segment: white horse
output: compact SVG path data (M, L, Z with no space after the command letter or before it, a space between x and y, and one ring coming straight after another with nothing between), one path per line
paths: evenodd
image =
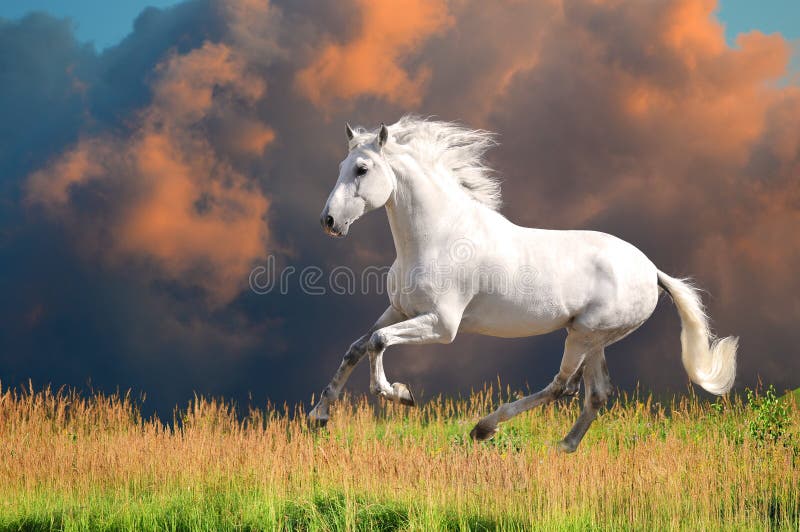
M559 372L542 391L503 405L479 421L470 434L479 441L494 436L500 423L526 410L578 392L582 376L586 400L577 421L558 447L563 451L574 452L611 391L603 349L635 330L653 313L662 289L671 295L682 321L682 362L691 380L713 394L727 393L734 382L738 338L713 338L697 288L662 272L636 247L611 235L590 231L559 231L519 227L498 213L501 187L483 161L483 155L494 143L491 132L467 129L452 123L405 117L394 124L374 131L346 128L350 151L340 165L339 177L321 215L322 226L329 235L344 238L353 222L366 213L385 206L397 255L389 273L389 307L363 336L351 345L334 376L309 415L313 422L324 425L329 417L329 404L337 399L354 366L367 354L371 364L370 392L387 399L414 406L414 398L406 384L388 382L383 369L383 354L388 346L403 344L451 343L459 332L505 337L527 337L566 328L568 333Z

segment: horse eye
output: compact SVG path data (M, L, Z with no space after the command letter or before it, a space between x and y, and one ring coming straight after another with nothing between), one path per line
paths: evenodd
M360 165L356 167L356 175L358 176L362 176L366 174L368 170L368 168L364 165Z

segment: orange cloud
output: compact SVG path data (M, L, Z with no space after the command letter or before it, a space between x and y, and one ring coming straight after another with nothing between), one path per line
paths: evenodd
M227 121L223 127L223 133L227 137L220 142L225 143L226 148L236 153L247 156L254 157L259 157L265 154L266 148L276 139L276 134L274 130L257 120L242 118L232 121Z
M46 207L52 214L70 224L85 247L115 263L130 261L155 267L157 277L203 288L212 306L228 303L245 287L252 262L265 255L268 238L266 219L270 202L249 179L218 154L208 137L203 121L221 115L229 122L241 121L242 127L229 126L241 133L233 143L242 150L261 154L275 136L271 128L237 110L237 106L252 106L265 94L265 83L247 72L245 63L226 44L207 44L187 54L171 56L158 67L153 90L153 103L140 113L134 132L128 137L101 137L85 139L46 168L29 176L27 192L29 202ZM73 194L91 195L91 190L102 190L97 218L85 213L73 200Z
M198 269L199 282L210 294L214 302L226 302L240 291L253 261L265 255L267 235L265 218L269 203L245 178L223 163L201 153L211 147L201 142L191 152L178 145L168 134L147 131L128 151L140 179L149 181L147 196L132 204L120 218L115 240L117 249L127 256L143 256L156 261L169 278L180 279Z
M664 20L664 28L663 39L666 44L683 53L686 60L694 67L694 55L700 55L707 56L721 53L726 47L724 40L724 28L714 17L710 16L716 8L717 0L676 0L667 4Z
M498 2L460 1L447 4L455 21L439 39L429 42L419 53L431 67L432 77L425 90L424 107L437 116L455 118L477 127L490 127L487 119L498 99L504 96L514 80L535 67L543 50L541 40L547 35L551 22L556 22L564 14L561 0L541 0L535 1L507 0Z
M328 43L318 51L312 63L297 74L296 83L299 90L315 104L322 107L328 106L337 99L351 99L361 96L377 96L398 104L410 106L420 102L422 88L430 77L429 67L419 67L413 75L403 67L403 62L420 44L437 32L449 26L453 21L443 0L400 0L375 2L370 0L357 0L361 12L360 33L346 44Z
M704 150L709 154L728 157L743 163L748 154L747 145L755 140L762 131L766 112L780 95L780 91L769 86L768 82L783 75L790 54L788 44L778 35L766 36L755 32L738 38L738 49L710 47L708 54L699 53L697 49L688 50L677 57L689 68L686 82L677 87L661 80L623 73L617 74L619 84L618 91L621 107L640 127L648 127L655 132L671 128L671 133L684 135L691 143L693 152ZM722 36L717 36L715 31L715 36L724 47Z
M51 208L62 206L68 203L70 189L102 174L103 170L102 166L97 163L92 153L105 148L103 143L93 139L81 141L77 147L61 156L46 169L37 171L30 175L27 182L28 200L45 204Z
M755 145L775 118L770 112L790 91L775 84L786 73L792 46L779 34L769 35L753 32L738 36L736 48L726 45L722 24L715 18L715 0L671 0L652 4L622 0L611 2L565 0L566 10L550 21L550 27L539 41L539 58L527 80L520 82L514 99L493 102L494 113L545 127L553 122L540 119L558 112L568 130L561 139L563 152L538 153L536 159L542 163L563 161L562 175L587 188L576 190L590 217L602 212L596 206L630 202L647 178L663 183L665 190L654 200L677 208L684 198L672 192L681 180L691 187L704 187L727 175L726 187L746 167ZM563 204L541 196L541 209L557 219L564 213L567 220L586 219L577 203L565 209ZM514 132L515 138L549 138L528 132ZM582 172L609 177L583 180ZM575 167L587 154L595 154L595 159ZM783 151L790 154L796 145L793 139ZM708 175L698 175L700 166L707 166ZM548 175L544 184L555 183L555 175ZM523 147L527 158L536 146ZM785 134L774 142L787 144Z

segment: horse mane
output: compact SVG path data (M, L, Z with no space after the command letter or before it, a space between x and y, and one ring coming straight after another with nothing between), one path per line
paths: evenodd
M492 169L486 164L484 156L488 149L496 145L495 134L489 131L470 129L454 122L438 121L407 114L394 124L388 126L391 141L383 148L391 153L396 152L412 152L420 162L445 166L456 183L473 199L494 210L498 210L502 202L500 182ZM377 132L358 128L354 140L356 144L373 139Z

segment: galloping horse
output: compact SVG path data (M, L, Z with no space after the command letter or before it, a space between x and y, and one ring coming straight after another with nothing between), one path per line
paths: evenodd
M558 447L565 452L574 452L611 391L604 348L628 335L650 317L663 290L673 299L681 319L682 362L691 380L711 393L721 395L729 391L735 378L737 337L713 338L698 290L688 282L662 273L636 246L601 232L544 230L517 226L499 213L500 185L482 159L494 142L491 133L444 122L406 116L391 126L382 125L375 131L346 127L349 153L340 165L339 176L320 217L324 230L333 237L345 237L353 222L369 211L385 206L397 255L389 273L389 306L366 333L351 345L331 381L309 415L312 421L324 425L329 417L329 403L335 401L356 364L367 354L371 364L370 391L384 398L413 406L415 399L407 385L388 382L383 369L383 354L388 347L401 344L451 343L459 332L505 337L536 336L566 327L568 333L559 372L545 389L499 407L479 421L470 434L476 440L490 439L498 430L498 424L532 408L578 392L582 377L586 397L580 416Z

